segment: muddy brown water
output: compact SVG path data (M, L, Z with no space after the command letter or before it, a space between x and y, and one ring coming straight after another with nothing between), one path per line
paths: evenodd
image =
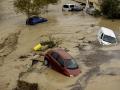
M18 78L20 72L24 72L28 66L29 62L31 61L18 61L18 57L27 53L31 52L33 47L34 46L42 40L46 39L48 34L49 36L51 33L54 37L62 40L62 44L59 46L70 50L69 52L72 56L76 58L79 65L82 71L82 73L77 77L73 78L69 78L62 75L48 68L42 71L44 72L40 73L34 71L30 73L25 74L22 79L29 82L37 82L42 90L68 90L72 88L74 89L74 86L73 86L69 88L70 85L74 85L76 82L80 81L80 84L83 85L81 89L92 90L99 90L103 89L104 90L111 89L103 85L101 85L102 81L104 81L105 80L109 87L114 87L110 90L116 89L114 90L118 90L120 89L119 85L116 85L116 83L119 84L119 73L116 73L119 67L119 53L120 47L119 45L111 47L104 47L92 48L97 46L94 46L96 45L91 46L87 43L83 43L89 41L97 41L96 38L96 34L98 29L102 26L109 27L107 28L113 29L118 36L118 40L119 39L120 31L120 22L119 20L115 20L111 21L104 18L95 18L86 14L83 12L62 12L61 8L63 4L69 2L73 2L68 0L63 0L56 5L49 5L49 9L47 13L41 15L49 20L48 21L48 22L40 24L33 26L26 26L25 23L26 16L21 14L16 14L13 9L12 2L14 0L1 0L0 3L0 41L1 42L5 40L11 35L15 33L21 32L16 37L17 39L10 39L9 43L4 46L8 48L1 48L2 50L6 49L5 50L2 54L0 52L0 55L2 55L8 51L11 52L2 58L0 57L1 61L2 61L4 57L4 62L0 62L2 65L0 68L0 90L10 90L16 86L16 82ZM92 76L96 75L96 67L95 70L90 67L93 66L96 65L101 69L100 71L102 75L94 77ZM75 47L80 43L87 45L87 47L85 47L85 51L79 51L79 49ZM110 73L117 74L117 76L111 77L106 75ZM84 37L85 37L85 41L84 42L80 39ZM113 86L108 82L114 81L113 82ZM9 46L13 43L15 43L15 44L10 47ZM98 88L94 87L97 83ZM104 50L100 52L97 49ZM107 74L103 72L108 71ZM4 45L4 43L0 43L2 45ZM91 68L89 72L88 68ZM86 71L89 75L86 75ZM14 42L17 40L17 43ZM12 48L11 47L16 47L14 48L10 49ZM112 68L112 71L109 70ZM80 88L77 89L80 90ZM88 81L86 80L89 79Z

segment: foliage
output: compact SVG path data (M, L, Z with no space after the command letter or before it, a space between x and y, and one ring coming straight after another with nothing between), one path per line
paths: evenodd
M14 4L13 2L15 9L15 10L17 13L21 13L25 14L29 17L33 15L39 15L42 11L43 10L45 9L48 4L52 4L57 3L58 0L14 0Z
M108 17L109 18L120 18L120 0L103 0L102 4L101 5L101 10L103 14L104 15Z
M101 16L101 11L100 11L96 9L93 13L95 14L92 14L96 17Z
M41 42L42 45L47 45L49 49L50 48L57 47L63 42L61 40L57 39L56 39L51 35L49 35L48 40L44 41Z

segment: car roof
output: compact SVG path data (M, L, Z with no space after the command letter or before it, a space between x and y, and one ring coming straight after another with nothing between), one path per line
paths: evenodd
M64 60L72 59L70 58L72 58L70 54L69 54L64 50L61 48L56 48L51 51L58 53Z
M63 5L75 5L77 4L73 4L68 3L66 4Z
M116 38L116 37L113 31L112 30L105 27L101 27L100 31L101 30L105 35L111 36Z

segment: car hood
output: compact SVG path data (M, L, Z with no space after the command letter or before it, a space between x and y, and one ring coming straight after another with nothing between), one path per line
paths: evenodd
M102 40L102 44L105 45L111 45L111 43L107 42Z
M66 69L70 76L75 76L79 75L80 71L81 72L79 68L77 69Z

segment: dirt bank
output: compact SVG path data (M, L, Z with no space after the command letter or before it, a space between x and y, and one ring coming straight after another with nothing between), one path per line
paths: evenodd
M20 32L19 30L18 32L9 34L7 37L1 39L0 42L0 65L1 65L5 64L3 63L4 61L5 56L6 57L13 52L16 48L19 36Z

